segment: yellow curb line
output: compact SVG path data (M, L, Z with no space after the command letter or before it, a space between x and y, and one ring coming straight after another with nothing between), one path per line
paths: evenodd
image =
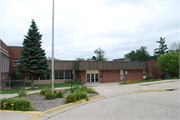
M86 102L86 100L84 99L79 101L78 101L74 103L71 103L64 105L53 108L46 111L42 112L39 114L35 116L28 119L26 120L33 120L40 117L44 116L57 111L63 109L76 105L80 103ZM99 95L101 96L97 96L89 98L89 102L91 100L97 99L102 97L106 97L108 96Z
M9 112L22 113L41 113L43 112L35 111L21 111L9 110L0 110L0 112Z
M135 91L131 91L128 93L136 93L143 92L147 92L160 91L168 91L168 89L164 89L162 90L147 90ZM180 89L178 88L174 89L176 90Z

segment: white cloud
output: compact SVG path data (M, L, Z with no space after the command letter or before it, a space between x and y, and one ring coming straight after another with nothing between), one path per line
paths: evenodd
M166 43L170 45L173 41L177 41L179 36L178 26L179 24L178 1L156 1L152 2L142 1L111 1L104 1L100 0L96 1L85 0L80 0L76 1L70 0L63 1L55 0L55 57L61 59L74 59L77 57L91 58L94 54L94 50L99 47L105 50L106 54L105 56L110 60L123 57L126 53L140 48L140 46L147 46L150 54L153 55L153 50L159 45L155 42L161 37L166 37ZM16 1L1 0L2 7L1 21L1 39L8 45L22 45L23 39L27 33L32 19L34 18L39 28L40 33L43 34L42 41L42 48L46 50L47 56L51 56L52 22L52 0L14 0Z

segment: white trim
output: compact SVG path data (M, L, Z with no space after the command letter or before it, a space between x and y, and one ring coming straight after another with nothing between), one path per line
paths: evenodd
M0 51L1 52L7 56L10 57L9 55L1 50Z

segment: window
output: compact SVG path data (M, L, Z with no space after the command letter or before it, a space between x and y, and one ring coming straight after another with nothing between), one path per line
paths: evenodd
M9 57L1 53L0 52L1 56L1 72L9 72Z
M146 70L143 70L143 77L145 80L146 76Z
M19 60L18 59L14 59L13 62L13 66L17 66L19 64Z
M120 70L120 78L121 80L124 79L123 70Z
M72 79L72 71L70 70L66 70L65 73L65 79Z

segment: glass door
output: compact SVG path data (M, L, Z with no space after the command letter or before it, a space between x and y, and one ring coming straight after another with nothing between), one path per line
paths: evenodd
M87 83L90 83L90 74L87 74Z
M92 83L96 82L94 80L94 73L91 73L91 83Z
M98 73L95 73L95 82L99 82L99 77Z

